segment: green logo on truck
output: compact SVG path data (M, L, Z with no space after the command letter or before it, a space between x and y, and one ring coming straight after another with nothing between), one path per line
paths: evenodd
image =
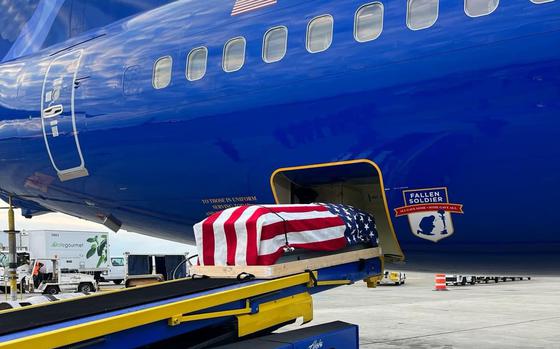
M56 248L62 248L66 249L75 248L81 248L85 245L82 243L67 243L57 242L53 242L51 245L51 247Z
M107 262L107 235L96 235L95 237L87 238L87 242L92 244L86 255L86 259L93 258L98 258L97 267L106 262Z

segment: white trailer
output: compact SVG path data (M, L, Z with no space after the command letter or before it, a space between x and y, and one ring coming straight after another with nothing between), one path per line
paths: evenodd
M527 281L531 280L531 277L521 276L512 276L482 275L446 275L446 284L449 286L463 286L468 284L473 285L480 283L484 283L495 282L493 283L512 281Z
M457 286L461 285L463 286L468 284L473 285L477 283L477 277L473 275L446 275L446 285L450 285Z
M94 273L98 279L102 272L107 271L109 266L109 260L108 251L109 247L108 234L103 232L73 231L36 230L32 231L27 231L29 242L29 253L31 259L42 258L55 259L59 260L61 271L76 271L82 273Z
M132 254L125 252L125 287L130 287L164 281L173 280L186 277L189 273L188 262L189 264L188 252L184 254Z

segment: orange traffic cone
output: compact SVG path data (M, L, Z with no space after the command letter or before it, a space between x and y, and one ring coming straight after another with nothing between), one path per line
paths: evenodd
M435 277L435 291L448 291L446 284L446 275L444 274L436 274Z

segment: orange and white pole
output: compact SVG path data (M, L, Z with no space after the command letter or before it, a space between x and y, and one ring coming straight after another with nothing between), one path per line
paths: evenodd
M446 275L444 274L436 274L435 277L435 291L448 291L446 284Z

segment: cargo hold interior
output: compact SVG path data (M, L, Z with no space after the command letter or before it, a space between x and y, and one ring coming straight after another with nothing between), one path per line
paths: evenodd
M372 214L376 221L376 226L379 236L379 244L387 261L399 261L405 259L397 239L388 212L381 173L374 164L365 159L340 163L304 166L277 170L272 176L271 183L277 204L291 204L321 202L328 203L335 203L349 205Z

